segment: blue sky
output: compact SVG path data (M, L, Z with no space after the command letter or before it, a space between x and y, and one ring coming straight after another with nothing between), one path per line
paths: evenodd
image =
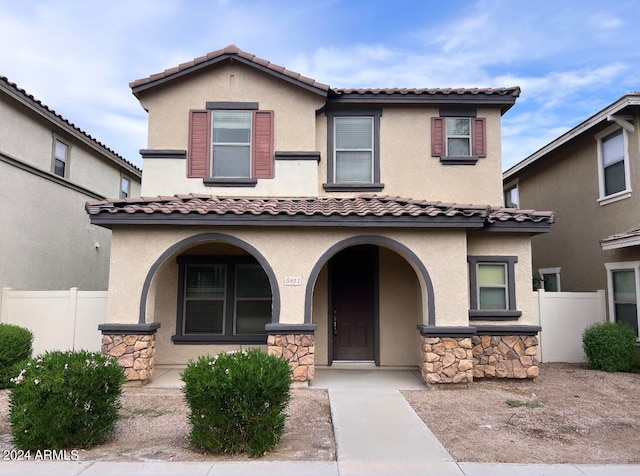
M294 1L206 0L112 0L106 1L64 0L30 1L0 0L0 73L135 164L141 166L138 150L146 147L146 114L128 88L128 83L230 44L334 87L487 87L520 86L523 94L503 119L503 169L515 164L627 92L640 90L640 4L635 0L540 0L420 1L334 0Z

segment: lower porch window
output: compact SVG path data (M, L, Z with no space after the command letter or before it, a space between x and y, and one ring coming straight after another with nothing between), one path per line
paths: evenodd
M608 283L610 319L616 322L623 322L631 326L635 332L640 343L639 323L640 325L640 316L638 312L638 296L640 293L640 262L622 262L620 263L608 263L605 265L608 272Z
M272 321L272 295L269 280L262 267L251 258L239 257L189 257L178 258L179 271L178 310L175 341L192 342L259 342L264 340L266 324Z
M469 268L470 302L469 319L474 320L508 320L520 318L521 312L516 309L515 276L515 265L518 256L468 256Z

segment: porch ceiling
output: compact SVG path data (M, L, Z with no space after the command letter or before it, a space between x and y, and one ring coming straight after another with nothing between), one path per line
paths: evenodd
M201 225L205 224L228 225L277 226L343 226L366 227L455 227L503 231L543 232L548 230L554 219L554 213L491 207L486 205L462 205L377 195L363 195L347 198L237 198L190 194L184 195L119 199L87 202L86 209L93 224L105 226L120 224L159 225Z

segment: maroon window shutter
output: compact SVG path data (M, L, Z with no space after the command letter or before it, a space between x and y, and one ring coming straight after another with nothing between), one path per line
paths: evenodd
M485 118L476 118L472 119L473 123L473 130L472 134L473 148L472 155L475 157L486 157L486 133Z
M190 110L189 135L189 147L187 160L188 178L204 178L210 176L211 138L211 131L210 112L206 110Z
M441 157L445 155L445 123L443 118L439 117L433 117L431 120L431 155L434 157Z
M262 111L256 110L253 114L253 178L274 178L274 130L273 111Z

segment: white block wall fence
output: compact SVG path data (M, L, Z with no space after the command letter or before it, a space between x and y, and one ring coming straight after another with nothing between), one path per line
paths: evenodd
M602 322L606 320L606 299L604 290L593 292L547 292L540 290L534 293L534 311L539 313L542 330L539 337L539 357L542 362L566 362L573 363L584 362L585 358L582 346L582 335L585 329L596 322Z
M30 329L34 334L34 355L50 350L82 350L101 351L101 334L98 330L98 325L106 322L107 291L80 291L76 288L63 291L17 291L3 287L0 304L0 322L14 324ZM538 312L542 331L539 337L540 361L545 362L583 362L582 332L593 323L606 321L606 299L604 290L590 293L550 292L539 290L534 293L534 312Z
M33 349L35 355L52 350L78 350L101 351L101 334L98 330L98 325L106 322L107 291L80 291L76 288L62 291L18 291L3 287L0 305L0 322L22 326L31 330L34 335Z

